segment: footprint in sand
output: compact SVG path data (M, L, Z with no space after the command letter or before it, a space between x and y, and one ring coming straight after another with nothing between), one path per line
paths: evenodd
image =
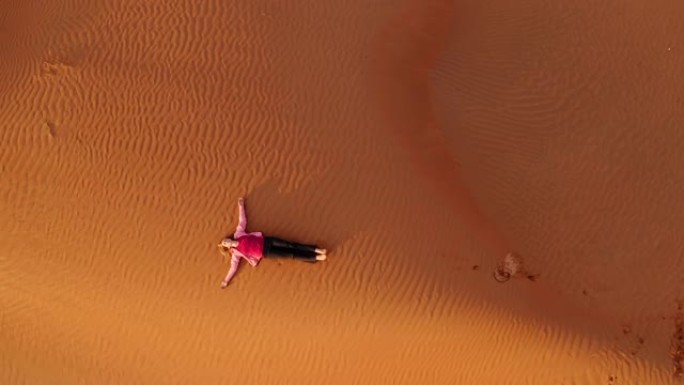
M677 378L681 379L684 378L684 314L682 311L682 304L678 303L678 310L673 317L675 326L671 341L671 348L670 352L673 366L673 375Z
M57 136L57 126L53 121L49 120L46 121L46 125L49 135L53 138Z
M520 274L523 270L522 261L518 254L512 253L508 253L504 258L502 262L498 264L496 269L493 274L496 281L502 283L507 281L511 278L515 276Z
M502 283L507 281L514 277L524 277L533 282L537 280L539 276L538 274L530 274L525 270L522 259L517 253L511 252L506 255L501 263L498 264L496 269L493 274L494 278L497 282Z

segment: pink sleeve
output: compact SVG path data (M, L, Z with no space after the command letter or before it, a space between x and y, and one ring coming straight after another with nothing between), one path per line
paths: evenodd
M231 261L231 265L229 270L225 278L222 283L222 287L224 287L228 285L228 284L233 278L236 273L239 266L240 261L240 257L235 254L232 254Z
M246 214L245 210L244 205L239 205L239 221L238 225L236 229L236 234L241 233L245 233L246 231L246 227L247 223Z

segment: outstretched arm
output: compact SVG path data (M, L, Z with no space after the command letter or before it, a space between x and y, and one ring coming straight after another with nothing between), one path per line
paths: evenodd
M239 198L238 202L239 210L239 221L238 225L236 229L236 233L242 233L246 232L246 228L247 224L246 214L244 204L244 198Z
M229 283L232 279L236 273L239 265L240 259L240 257L234 254L233 253L231 260L231 265L229 270L225 278L222 282L221 284L221 288L223 288L227 287Z

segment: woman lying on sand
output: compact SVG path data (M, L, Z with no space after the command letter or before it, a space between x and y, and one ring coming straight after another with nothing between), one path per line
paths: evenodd
M241 257L254 267L258 264L263 257L270 258L278 258L289 257L309 262L323 261L327 258L325 249L321 249L314 245L301 244L287 241L272 237L266 237L260 232L246 233L246 217L244 205L244 199L240 198L238 202L239 208L239 223L233 237L227 237L219 244L219 248L225 253L230 252L231 256L231 266L226 276L221 285L221 288L225 288L229 283L237 271Z

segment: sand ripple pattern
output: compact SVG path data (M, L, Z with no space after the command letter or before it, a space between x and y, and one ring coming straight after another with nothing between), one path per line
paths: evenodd
M682 56L656 57L661 48L630 35L643 56L631 61L633 50L615 40L631 26L646 36L680 36L680 8L648 8L662 28L637 16L644 10L636 5L556 5L539 2L349 1L91 1L6 1L0 4L0 356L0 384L235 384L416 384L595 384L613 377L637 383L666 384L671 380L668 348L674 322L668 318L681 287L679 192L681 131L675 130L681 111L673 102L681 85L672 83ZM333 251L325 265L266 260L257 271L244 266L227 291L217 289L226 268L214 244L236 224L235 200L247 195L251 229L297 240L317 242ZM446 176L455 169L462 173L461 184L504 238L517 245L543 280L496 285L487 269L493 255L445 194L426 181ZM394 78L400 90L419 89L424 99L377 91L377 62L393 65L378 48L379 37L410 41L422 28L396 29L395 18L415 12L446 35L442 48L412 51L422 73L414 79ZM430 126L439 141L436 172L428 175L398 141L386 109L406 109L407 129ZM621 19L596 28L615 8L624 13ZM641 257L654 249L663 257L650 264ZM641 225L605 228L605 219ZM620 81L620 71L636 80L638 86ZM439 17L443 5L450 6L452 19ZM637 236L638 231L660 234L658 238ZM605 155L605 146L621 149Z

